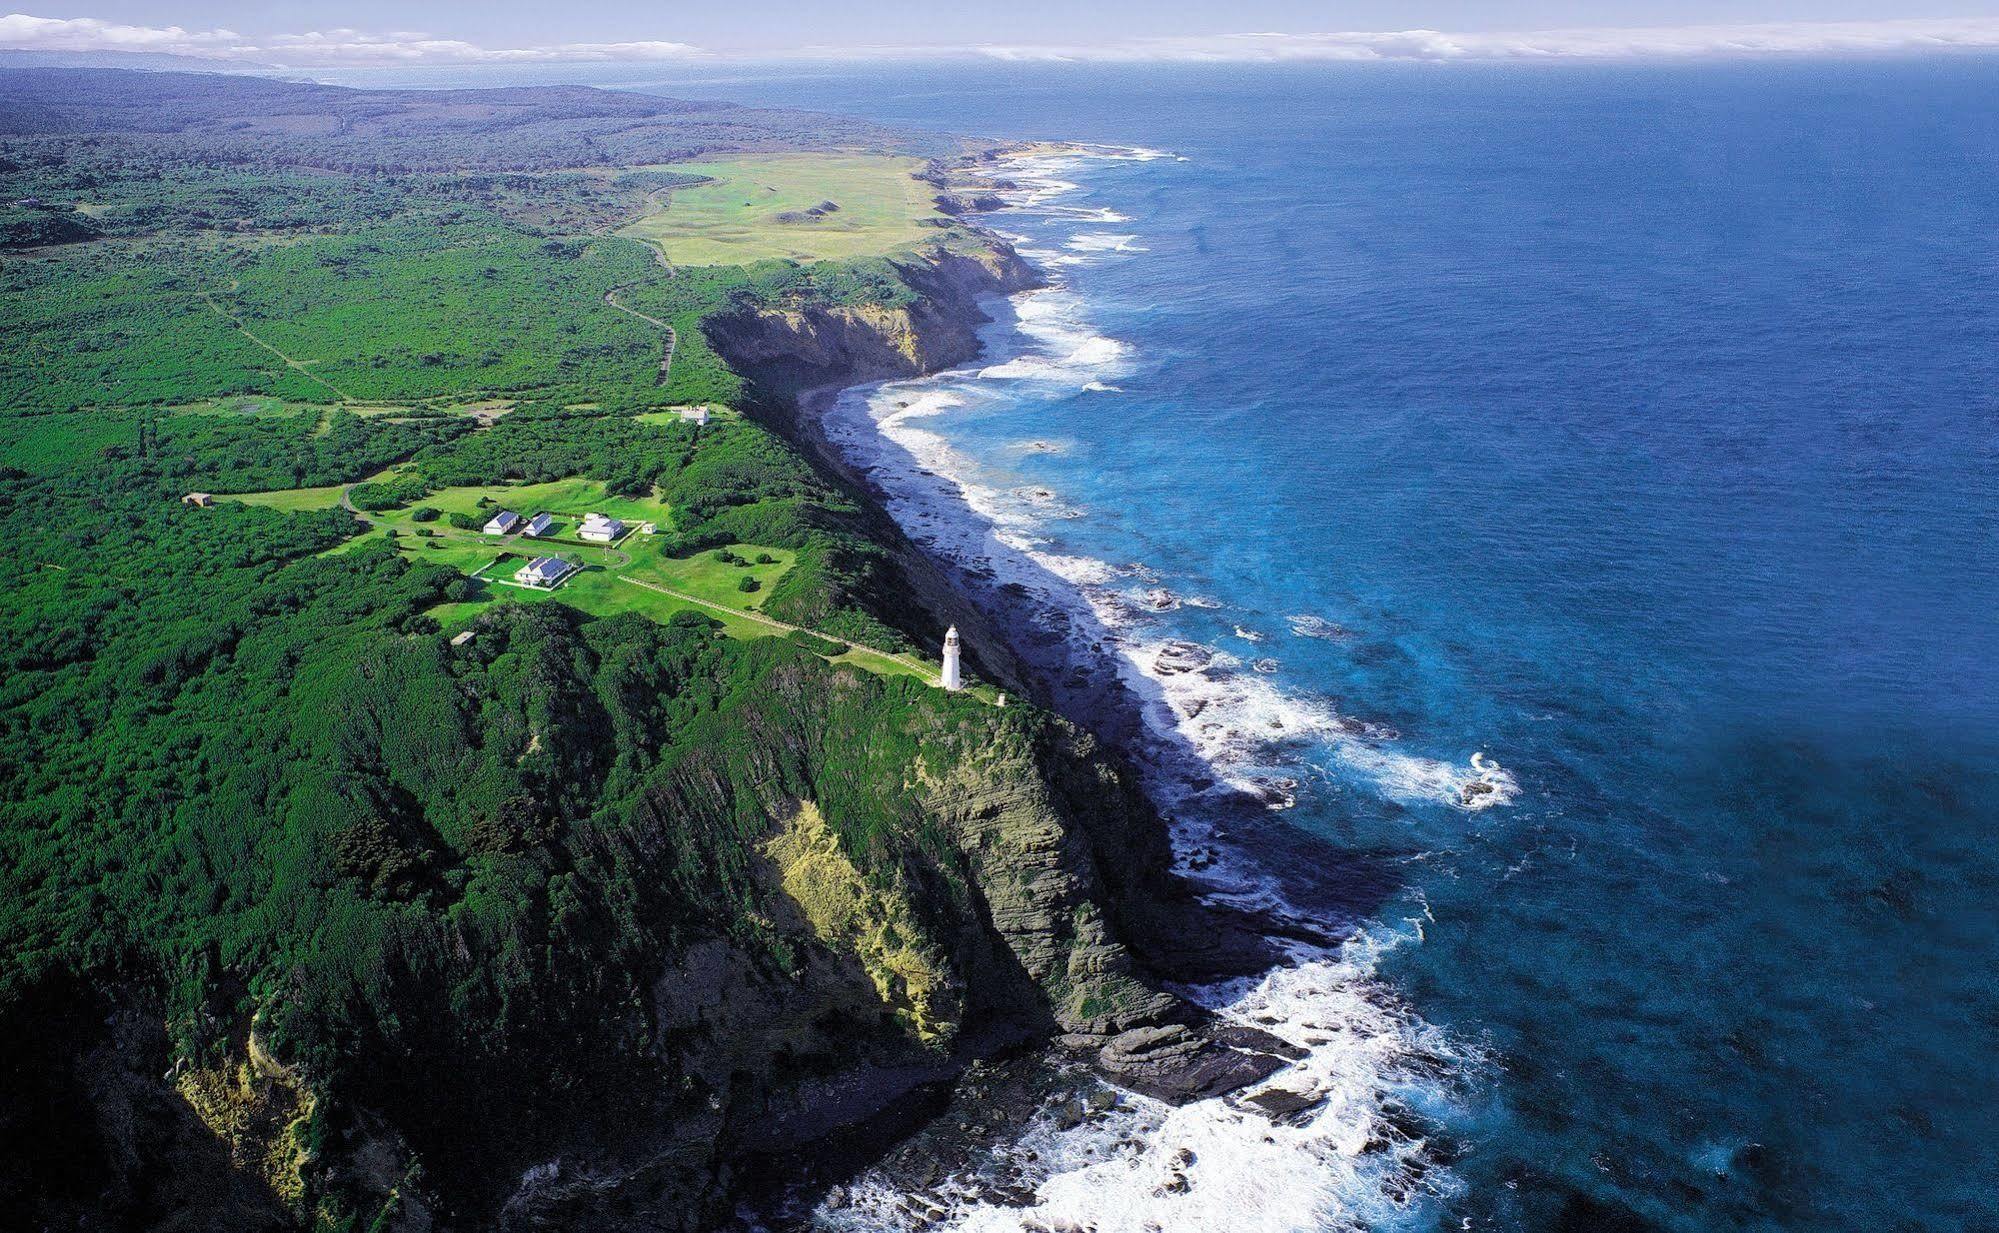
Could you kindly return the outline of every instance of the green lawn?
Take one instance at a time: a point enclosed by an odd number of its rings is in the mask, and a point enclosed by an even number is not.
[[[795,555],[791,550],[733,543],[727,550],[752,563],[743,566],[718,561],[717,550],[705,550],[689,557],[677,558],[641,548],[635,554],[629,572],[635,577],[686,592],[701,599],[730,608],[759,609],[775,583],[790,569]],[[760,584],[757,591],[742,592],[739,582],[747,576]],[[759,555],[776,558],[774,564],[756,563]]]
[[[413,531],[405,529],[397,532],[396,542],[401,553],[410,559],[454,567],[469,575],[486,568],[506,555],[523,558],[510,564],[512,569],[518,569],[528,555],[534,555],[532,548],[521,547],[510,552],[497,546],[494,542],[474,537],[455,538],[440,532],[429,538],[420,537]],[[496,576],[510,573],[509,567],[503,566],[493,571]]]
[[[443,519],[423,524],[410,523],[408,508],[373,514],[378,523],[329,552],[336,554],[392,533],[399,552],[410,560],[448,566],[476,579],[477,594],[429,609],[448,634],[467,628],[485,607],[500,600],[534,603],[558,600],[598,616],[632,611],[663,622],[680,611],[695,611],[721,622],[727,635],[737,638],[785,637],[787,632],[734,613],[755,613],[796,560],[792,549],[737,543],[680,557],[669,556],[658,539],[634,534],[615,549],[561,542],[583,512],[597,510],[632,521],[670,522],[670,510],[662,502],[612,496],[600,482],[574,478],[540,484],[461,487],[438,490],[420,503],[443,511],[478,515],[500,507],[527,514],[547,509],[558,514],[558,530],[549,540],[503,539],[453,528]],[[551,592],[508,584],[514,570],[528,557],[546,552],[570,560],[581,568]],[[338,502],[340,486],[245,494],[230,499],[282,509],[329,508]],[[873,672],[929,680],[933,675],[859,646],[832,659]],[[622,581],[620,575],[686,593],[686,599]],[[757,581],[755,590],[742,590],[745,577]],[[738,560],[721,560],[724,551]],[[481,508],[481,497],[494,503]]]
[[[331,486],[276,490],[230,495],[225,498],[247,504],[289,511],[329,509],[337,506],[344,484]]]
[[[659,425],[672,425],[682,422],[681,408],[676,407],[661,410],[642,412],[634,417],[638,422]],[[711,414],[711,425],[721,421],[739,419],[740,413],[725,405],[708,403]]]
[[[510,509],[526,518],[544,510],[557,515],[553,538],[571,539],[586,512],[599,512],[631,523],[658,522],[663,528],[672,526],[672,513],[666,504],[655,499],[622,497],[609,492],[601,482],[573,478],[546,483],[443,488],[422,499],[419,504],[448,513],[464,513],[484,520],[500,509]],[[405,510],[388,511],[380,517],[399,522],[408,516]],[[491,502],[481,507],[481,499]]]
[[[910,176],[922,165],[918,159],[858,154],[776,154],[680,165],[674,169],[709,175],[715,182],[672,191],[665,209],[634,222],[619,233],[656,242],[671,262],[682,265],[740,265],[769,258],[808,262],[878,255],[937,237],[927,220],[946,218],[934,205],[935,188]],[[829,201],[839,207],[816,217],[800,217]]]
[[[228,416],[251,418],[287,417],[309,414],[316,419],[326,414],[327,405],[290,402],[272,397],[253,395],[239,395],[169,408],[172,413],[183,415]]]
[[[617,580],[615,573],[599,565],[588,564],[553,591],[494,583],[482,576],[478,594],[469,600],[443,603],[428,611],[449,635],[470,626],[479,613],[491,604],[502,600],[529,603],[560,601],[595,615],[635,612],[662,623],[681,611],[693,611],[721,622],[726,633],[733,638],[783,637],[784,631]],[[494,570],[492,576],[505,576],[511,562]],[[420,559],[440,559],[442,553],[426,553]],[[406,554],[418,559],[419,553],[405,547]]]

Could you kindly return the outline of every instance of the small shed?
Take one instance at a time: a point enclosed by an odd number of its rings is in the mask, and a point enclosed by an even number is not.
[[[183,504],[199,508],[207,508],[213,506],[214,498],[212,494],[204,492],[189,492],[181,498]]]
[[[529,520],[521,532],[524,537],[538,537],[547,533],[554,525],[553,514],[546,512],[541,512],[536,514]]]

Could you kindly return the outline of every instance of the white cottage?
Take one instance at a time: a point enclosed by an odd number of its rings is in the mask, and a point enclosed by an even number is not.
[[[557,557],[537,557],[516,572],[515,581],[523,585],[546,588],[551,587],[562,580],[573,568],[567,560]]]

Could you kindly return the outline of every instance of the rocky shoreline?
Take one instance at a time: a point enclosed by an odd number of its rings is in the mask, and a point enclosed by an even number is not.
[[[994,298],[1045,286],[1042,276],[998,236],[980,231],[985,253],[937,251],[897,265],[918,300],[907,309],[852,308],[746,309],[711,322],[710,342],[759,391],[758,414],[881,511],[883,494],[827,436],[821,421],[829,404],[846,388],[878,381],[923,376],[972,361],[980,354],[979,328],[992,320],[986,309]],[[1116,1021],[1055,1023],[1043,1041],[1122,1088],[1174,1104],[1228,1093],[1258,1082],[1296,1059],[1296,1047],[1251,1026],[1221,1022],[1165,988],[1170,984],[1207,982],[1264,971],[1278,958],[1274,939],[1294,930],[1249,912],[1206,905],[1171,870],[1166,823],[1147,807],[1147,833],[1132,863],[1143,875],[1110,889],[1120,939],[1132,948],[1156,997],[1140,1014]],[[1049,707],[1110,743],[1140,729],[1139,701],[1116,687],[1087,694],[1051,688],[1046,651],[1032,646],[1033,633],[978,605],[947,565],[928,556],[891,523],[889,534],[913,593],[938,620],[958,624],[982,675]],[[977,1097],[958,1090],[954,1078],[967,1073],[990,1076],[995,1054],[973,1049],[952,1076],[925,1076],[903,1083],[875,1076],[875,1102],[858,1101],[850,1127],[897,1120],[894,1105],[908,1098],[927,1108],[963,1109]],[[879,1157],[879,1137],[858,1153],[837,1147],[842,1135],[835,1127],[821,1143],[827,1157],[806,1171],[813,1192]],[[791,1193],[782,1205],[794,1206],[805,1179],[794,1172],[771,1179],[764,1192]],[[958,193],[961,214],[1002,204],[997,197]],[[1049,1074],[1047,1061],[1026,1070]]]

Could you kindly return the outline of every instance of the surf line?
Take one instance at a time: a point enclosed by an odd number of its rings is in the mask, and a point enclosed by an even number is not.
[[[1457,1184],[1404,1109],[1448,1103],[1454,1079],[1479,1067],[1477,1053],[1414,1015],[1375,972],[1392,950],[1419,943],[1428,908],[1395,924],[1368,920],[1335,945],[1290,944],[1287,962],[1259,976],[1189,991],[1218,1015],[1253,1023],[1298,1047],[1299,1060],[1246,1091],[1176,1108],[1117,1092],[1080,1119],[1058,1104],[996,1134],[978,1161],[947,1177],[916,1183],[878,1168],[817,1214],[823,1227],[1017,1229],[1025,1222],[1136,1233],[1149,1227],[1223,1227],[1272,1233],[1358,1224],[1389,1227],[1449,1197]],[[1184,780],[1204,767],[1221,779],[1253,779],[1258,731],[1277,718],[1287,736],[1318,734],[1384,790],[1448,794],[1467,778],[1505,775],[1480,754],[1468,770],[1381,749],[1331,711],[1285,695],[1268,675],[1207,673],[1217,654],[1204,646],[1202,671],[1160,671],[1159,655],[1172,641],[1145,636],[1146,623],[1164,619],[1124,590],[1143,571],[1056,550],[1047,535],[1052,488],[978,482],[985,469],[947,437],[952,415],[992,400],[1109,393],[1134,360],[1129,345],[1100,335],[1061,269],[1141,253],[1139,244],[1100,245],[1089,253],[1046,234],[1021,237],[1021,255],[1042,265],[1050,286],[1015,296],[987,339],[990,358],[980,366],[838,393],[824,420],[830,441],[883,492],[890,511],[924,550],[951,567],[1026,641],[1098,630],[1118,674],[1158,703],[1146,709],[1157,749],[1183,744],[1201,765],[1141,758],[1149,792],[1174,821],[1176,850],[1205,852],[1196,884],[1214,899],[1296,914],[1250,852],[1221,839]],[[1125,156],[1072,149],[1022,156],[1006,166],[1010,218],[1041,233],[1107,221],[1075,203],[1090,160]],[[991,1199],[993,1176],[1009,1178],[1007,1202]],[[1039,440],[1027,452],[1059,454],[1063,444]]]

